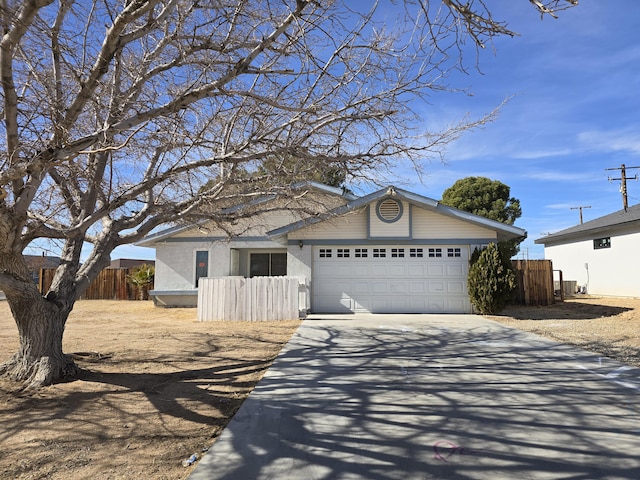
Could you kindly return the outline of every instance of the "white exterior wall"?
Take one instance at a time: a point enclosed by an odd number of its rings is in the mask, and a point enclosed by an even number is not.
[[[201,245],[175,243],[161,243],[156,245],[155,280],[154,290],[190,290],[194,288],[194,279],[195,251],[197,249],[207,250],[209,246],[209,243]]]
[[[289,245],[287,255],[287,277],[297,277],[300,285],[299,292],[299,304],[301,310],[306,311],[310,309],[311,305],[311,296],[310,291],[312,275],[312,268],[311,270],[313,250],[311,245],[303,245],[301,249],[299,245]]]
[[[552,246],[545,246],[545,258],[553,261],[553,270],[562,270],[563,280],[568,281],[575,280],[579,286],[587,286],[587,293],[597,295],[636,297],[640,297],[640,236],[639,232],[625,235],[611,236],[611,248],[599,249],[593,249],[593,238],[569,244]]]
[[[209,251],[209,277],[223,277],[231,274],[231,248],[246,249],[282,249],[284,245],[269,241],[260,241],[256,242],[240,241],[231,242],[225,241],[206,241],[200,242],[193,241],[179,242],[166,242],[156,244],[156,277],[155,290],[161,291],[172,290],[185,290],[195,289],[195,260],[197,251]]]

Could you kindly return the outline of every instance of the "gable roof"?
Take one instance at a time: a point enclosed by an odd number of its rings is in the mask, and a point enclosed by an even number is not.
[[[210,220],[205,218],[189,224],[173,226],[145,236],[145,237],[134,244],[138,246],[151,246],[156,242],[166,239],[193,228],[202,226]],[[306,188],[322,193],[341,197],[348,201],[358,198],[349,192],[337,187],[333,187],[312,181],[294,183],[291,187],[294,190],[302,190]],[[255,200],[251,203],[256,205],[268,202],[276,198],[276,195],[266,195],[263,197]],[[227,213],[231,214],[245,207],[247,204],[240,204],[223,210],[223,213]]]
[[[586,236],[594,236],[605,233],[610,233],[617,230],[636,227],[640,232],[640,204],[626,208],[626,211],[623,209],[573,227],[568,228],[535,240],[535,244],[544,244],[568,242],[572,240],[582,238]]]
[[[470,223],[497,231],[499,240],[522,237],[526,236],[526,231],[518,227],[513,226],[441,204],[439,201],[392,186],[390,186],[365,196],[357,198],[322,215],[298,221],[286,226],[271,231],[267,234],[274,237],[281,236],[305,227],[357,210],[377,201],[387,198],[392,198],[404,200],[413,205]]]

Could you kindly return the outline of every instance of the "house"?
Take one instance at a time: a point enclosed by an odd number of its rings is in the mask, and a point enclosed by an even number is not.
[[[119,258],[121,259],[116,259],[111,261],[109,268],[123,268],[130,269],[144,265],[155,266],[155,260],[133,259],[125,259]]]
[[[640,269],[640,252],[637,247],[640,243],[640,205],[636,205],[560,231],[535,240],[535,243],[544,245],[545,258],[553,261],[554,269],[561,270],[564,281],[576,281],[578,286],[583,287],[587,293],[599,295],[640,297],[640,278],[637,273]]]
[[[470,254],[474,249],[497,241],[526,236],[525,230],[443,205],[437,201],[399,188],[389,187],[361,197],[345,194],[340,190],[313,183],[307,183],[308,194],[299,196],[312,204],[320,195],[325,206],[330,199],[333,203],[329,210],[313,214],[304,209],[297,212],[290,204],[281,209],[273,209],[238,222],[231,227],[237,234],[230,238],[221,227],[211,224],[177,226],[148,236],[138,244],[156,249],[156,285],[151,294],[158,306],[196,305],[198,279],[204,277],[241,276],[245,277],[285,275],[297,277],[304,289],[306,307],[313,312],[333,313],[360,312],[387,313],[472,312],[466,286]]]
[[[33,281],[34,283],[38,284],[40,279],[40,273],[41,269],[55,269],[60,265],[61,261],[60,257],[47,256],[43,253],[41,256],[37,255],[23,255],[26,262]]]

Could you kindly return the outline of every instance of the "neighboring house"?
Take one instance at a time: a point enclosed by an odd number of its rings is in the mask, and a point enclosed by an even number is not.
[[[29,269],[33,282],[37,284],[39,283],[40,273],[40,269],[55,269],[60,265],[61,261],[60,257],[46,256],[43,254],[42,256],[34,255],[23,255]]]
[[[468,263],[472,250],[492,242],[525,236],[524,230],[446,206],[434,200],[392,186],[362,197],[343,194],[341,190],[316,184],[307,184],[310,193],[302,198],[313,199],[319,194],[332,198],[335,205],[328,213],[306,217],[293,213],[291,209],[276,210],[247,219],[233,227],[239,234],[230,239],[221,228],[211,225],[174,227],[146,237],[138,244],[156,249],[155,291],[150,292],[157,304],[171,306],[196,304],[198,279],[203,277],[288,275],[297,277],[305,290],[307,307],[313,312],[332,313],[361,312],[387,313],[472,312],[467,290]]]
[[[549,235],[536,240],[535,243],[544,245],[545,258],[552,260],[554,269],[562,271],[564,281],[576,281],[578,286],[584,287],[587,293],[601,295],[640,297],[640,249],[640,205],[636,205],[622,210]]]
[[[156,265],[154,260],[129,259],[116,259],[111,261],[109,268],[127,268],[131,269],[143,265],[148,265],[152,266]]]

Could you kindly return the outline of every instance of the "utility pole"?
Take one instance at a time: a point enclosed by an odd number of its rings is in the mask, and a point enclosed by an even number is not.
[[[637,180],[638,178],[637,174],[632,177],[626,177],[626,169],[635,169],[640,168],[640,166],[630,167],[625,167],[625,164],[621,164],[621,167],[617,168],[610,168],[604,170],[620,170],[621,174],[620,178],[608,178],[609,181],[617,180],[621,180],[621,186],[620,190],[622,195],[623,201],[623,207],[625,211],[627,211],[628,205],[627,193],[627,189],[626,180]]]
[[[590,206],[581,206],[577,207],[572,207],[569,209],[574,210],[579,209],[580,220],[580,224],[583,224],[583,209],[590,208],[592,207]]]

